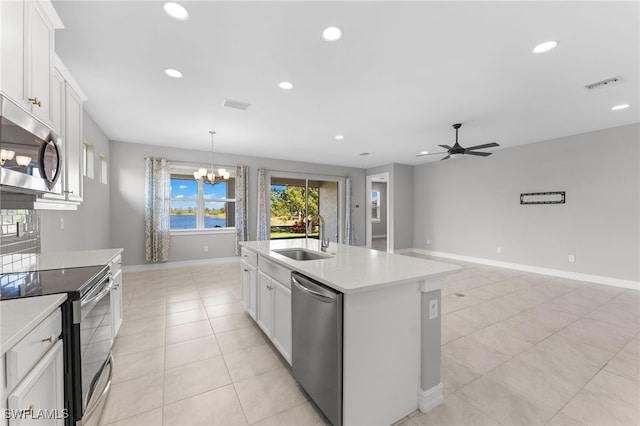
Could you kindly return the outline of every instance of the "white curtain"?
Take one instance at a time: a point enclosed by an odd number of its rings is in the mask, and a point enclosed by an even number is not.
[[[353,238],[352,235],[352,211],[351,207],[352,189],[352,182],[351,177],[346,177],[345,184],[345,190],[346,200],[345,204],[346,208],[345,217],[345,229],[344,244],[348,245],[352,245]]]
[[[248,214],[247,203],[248,181],[247,177],[248,167],[238,165],[236,169],[236,189],[235,194],[236,198],[235,211],[236,239],[236,246],[235,250],[236,254],[240,254],[241,248],[239,243],[248,240]]]
[[[268,198],[269,194],[266,187],[266,170],[261,167],[258,171],[258,203],[257,226],[257,240],[267,240],[269,237],[269,224],[270,216],[268,206]]]
[[[169,165],[166,159],[146,158],[145,171],[145,209],[144,213],[145,227],[145,257],[148,262],[163,262],[169,260],[170,238],[170,186],[171,178]]]

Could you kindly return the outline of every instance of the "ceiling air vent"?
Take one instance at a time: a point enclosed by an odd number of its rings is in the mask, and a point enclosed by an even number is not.
[[[622,83],[624,81],[619,77],[613,77],[600,81],[588,84],[584,86],[587,90],[591,91],[601,89]]]
[[[251,105],[251,104],[239,101],[229,99],[225,99],[223,105],[225,107],[237,109],[245,111],[249,109]]]

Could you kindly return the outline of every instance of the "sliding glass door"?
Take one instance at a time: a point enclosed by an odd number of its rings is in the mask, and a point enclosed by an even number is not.
[[[270,227],[271,239],[306,238],[319,239],[319,223],[317,215],[321,215],[325,221],[325,237],[336,243],[340,234],[340,183],[338,177],[334,180],[279,176],[271,174],[270,187]]]

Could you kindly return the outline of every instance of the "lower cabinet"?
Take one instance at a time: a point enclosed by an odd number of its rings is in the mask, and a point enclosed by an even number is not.
[[[291,289],[259,270],[258,272],[258,292],[257,323],[272,341],[287,361],[291,364],[291,337],[292,333],[291,314]]]
[[[112,323],[112,335],[114,340],[123,322],[123,317],[122,272],[123,271],[119,270],[111,277],[113,282],[110,295],[111,301]]]
[[[257,268],[251,265],[246,262],[242,261],[241,264],[242,290],[242,300],[245,309],[253,319],[256,319],[257,295]]]
[[[64,415],[63,349],[62,341],[59,340],[45,355],[8,396],[7,410],[11,413],[17,413],[9,418],[9,426],[13,425],[42,424],[61,426],[65,424]]]

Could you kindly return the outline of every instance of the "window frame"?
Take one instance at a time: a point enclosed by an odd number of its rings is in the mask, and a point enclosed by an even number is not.
[[[235,233],[236,229],[235,225],[230,227],[208,228],[204,228],[205,216],[205,204],[208,202],[222,202],[227,206],[230,202],[235,204],[238,198],[205,198],[204,189],[205,184],[203,179],[196,180],[193,176],[193,171],[201,167],[197,164],[187,165],[171,165],[170,174],[170,179],[179,178],[188,179],[197,182],[197,197],[177,198],[170,197],[170,203],[173,201],[196,201],[196,228],[186,229],[170,229],[170,235],[189,235],[206,234],[229,233]],[[230,173],[230,178],[227,183],[233,178],[234,186],[236,176],[235,167],[225,166],[214,166],[216,171],[219,168],[226,168]],[[230,213],[226,212],[227,216]]]

